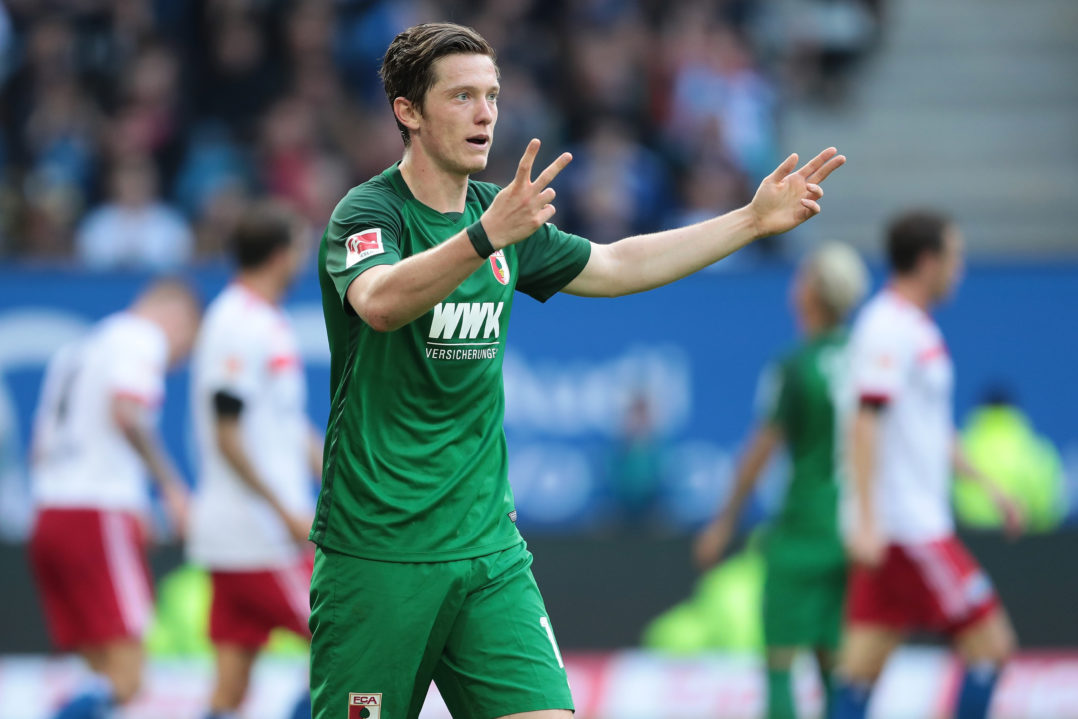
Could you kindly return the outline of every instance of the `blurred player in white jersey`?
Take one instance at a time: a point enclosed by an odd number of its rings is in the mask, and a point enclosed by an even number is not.
[[[242,220],[232,241],[238,271],[234,281],[211,303],[197,341],[192,364],[192,410],[199,450],[200,468],[187,546],[191,560],[209,569],[214,587],[209,631],[217,653],[217,674],[208,718],[234,717],[244,699],[254,661],[273,628],[282,627],[309,638],[309,583],[313,557],[306,542],[313,513],[313,477],[321,477],[321,440],[305,415],[306,385],[295,334],[279,303],[295,277],[306,245],[299,221],[280,207],[264,203],[252,209]],[[305,688],[292,716],[310,717],[309,694]]]
[[[152,585],[145,558],[148,504],[147,471],[156,480],[172,522],[182,530],[186,511],[186,488],[160,442],[156,427],[158,410],[164,398],[164,376],[168,367],[188,354],[197,329],[201,308],[188,286],[174,280],[162,280],[149,287],[128,310],[103,319],[87,336],[61,349],[47,367],[35,422],[30,473],[38,513],[30,542],[31,563],[40,591],[52,641],[59,649],[79,652],[93,670],[92,678],[67,701],[56,716],[65,719],[86,719],[106,716],[113,705],[125,703],[135,694],[141,681],[142,637],[152,611]]]
[[[952,401],[953,366],[941,332],[928,312],[951,293],[962,271],[962,237],[948,219],[932,212],[911,212],[899,218],[890,228],[888,240],[890,284],[865,306],[855,324],[851,342],[853,379],[858,401],[848,446],[851,484],[843,501],[843,520],[853,565],[847,599],[847,626],[839,666],[834,719],[864,719],[872,687],[890,654],[912,628],[945,633],[967,666],[955,712],[956,719],[985,719],[998,674],[1015,646],[1013,630],[986,575],[956,537],[949,499],[953,472],[957,469],[983,483],[1008,519],[1009,531],[1020,531],[1021,519],[1014,504],[988,479],[968,465],[955,438]]]

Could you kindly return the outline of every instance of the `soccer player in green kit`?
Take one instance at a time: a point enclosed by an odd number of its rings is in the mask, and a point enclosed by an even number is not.
[[[844,406],[841,395],[849,390],[844,320],[867,290],[867,271],[857,254],[847,246],[829,242],[806,258],[795,277],[791,299],[804,339],[798,347],[765,373],[762,388],[764,420],[751,438],[736,472],[735,486],[721,513],[698,535],[694,548],[698,565],[704,568],[717,562],[733,536],[741,510],[770,458],[783,444],[788,448],[793,472],[781,510],[766,535],[764,552],[766,567],[763,614],[768,669],[767,702],[769,719],[797,719],[790,674],[797,652],[803,648],[814,650],[828,706],[830,677],[838,647],[846,580],[847,560],[838,527],[839,459],[842,418],[837,409]]]
[[[831,147],[799,169],[793,154],[763,181],[748,206],[692,226],[597,246],[548,224],[554,213],[552,180],[572,159],[566,152],[532,180],[539,140],[530,141],[512,181],[504,188],[468,179],[485,168],[498,114],[498,73],[492,48],[474,30],[451,24],[424,24],[400,33],[387,50],[380,73],[404,143],[403,160],[346,194],[331,216],[321,247],[319,269],[331,355],[332,406],[327,429],[324,480],[310,538],[318,545],[311,591],[311,682],[314,719],[357,719],[415,719],[433,678],[452,714],[459,719],[485,719],[527,713],[537,719],[568,719],[573,706],[559,649],[530,569],[532,558],[515,526],[516,512],[508,482],[501,366],[514,291],[520,290],[542,301],[560,291],[582,296],[616,296],[659,287],[705,267],[758,238],[788,230],[819,212],[820,183],[845,160]]]

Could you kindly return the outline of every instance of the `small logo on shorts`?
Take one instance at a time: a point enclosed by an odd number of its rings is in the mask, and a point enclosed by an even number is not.
[[[512,510],[512,511],[508,513],[508,518],[515,524],[517,520],[518,515],[516,510]]]
[[[982,571],[978,571],[966,580],[963,590],[964,596],[968,605],[976,607],[990,600],[993,594],[993,587],[987,575]]]
[[[348,701],[348,719],[379,719],[382,700],[382,693],[370,694],[350,693]]]

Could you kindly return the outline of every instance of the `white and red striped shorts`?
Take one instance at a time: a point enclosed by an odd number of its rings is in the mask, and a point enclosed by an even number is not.
[[[210,616],[209,634],[214,644],[234,644],[248,648],[257,648],[264,644],[273,629],[280,627],[310,638],[308,624],[310,613],[309,592],[314,556],[308,556],[290,565],[273,569],[250,571],[211,571],[213,594]]]
[[[850,575],[847,602],[848,617],[852,623],[880,625],[900,630],[924,629],[953,635],[976,623],[993,611],[999,604],[998,598],[987,576],[956,536],[951,536],[935,541],[911,545],[888,545],[882,566],[874,568],[854,565]]]
[[[30,541],[31,566],[38,585],[51,638],[57,647],[64,650],[101,645],[119,639],[141,639],[152,614],[153,602],[152,585],[145,555],[145,536],[139,517],[131,512],[82,508],[46,508],[39,512]]]

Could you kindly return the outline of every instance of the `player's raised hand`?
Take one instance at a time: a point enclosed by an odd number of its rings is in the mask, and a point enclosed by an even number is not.
[[[824,195],[820,184],[836,169],[845,163],[846,158],[838,154],[836,148],[832,147],[825,150],[795,172],[799,156],[793,153],[770,175],[761,182],[750,205],[759,237],[776,234],[790,230],[820,212],[819,200]]]
[[[548,186],[573,158],[570,153],[564,153],[542,171],[535,180],[531,180],[534,161],[540,147],[540,140],[532,139],[518,165],[517,172],[512,182],[501,190],[481,217],[481,222],[493,247],[499,249],[520,242],[532,234],[555,214],[553,202],[556,192]]]

